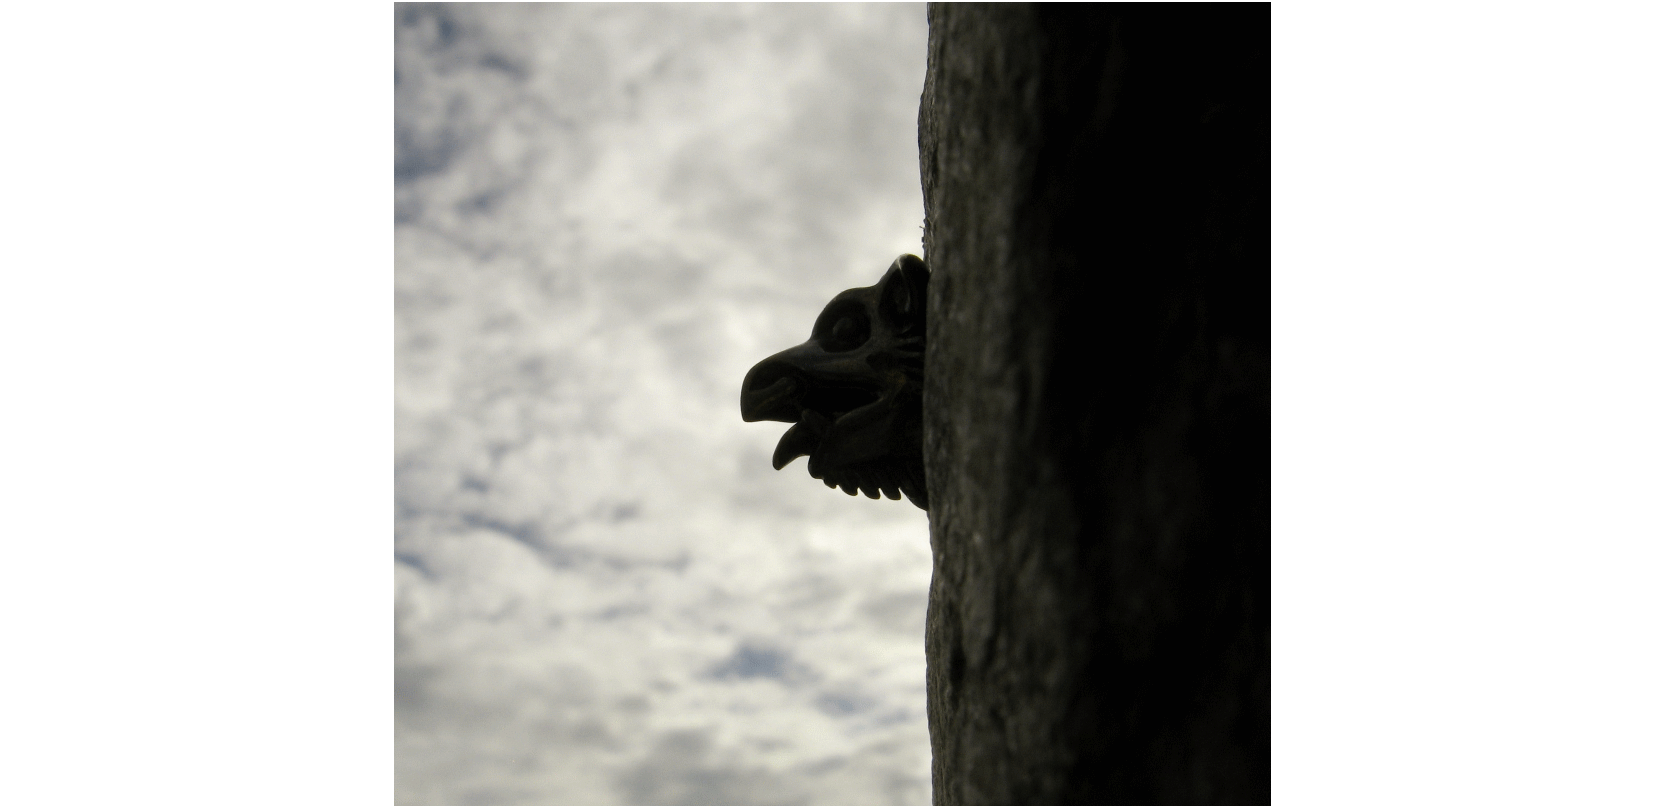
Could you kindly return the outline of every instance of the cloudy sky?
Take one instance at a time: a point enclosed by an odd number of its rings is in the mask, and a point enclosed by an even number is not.
[[[739,382],[753,362],[806,339],[817,312],[838,291],[875,282],[899,253],[919,252],[922,216],[914,125],[925,64],[925,13],[922,5],[490,5],[400,5],[395,15],[396,515],[396,801],[406,803],[929,803],[923,633],[930,564],[926,514],[907,502],[848,497],[809,478],[802,462],[776,473],[769,458],[784,425],[739,420]]]

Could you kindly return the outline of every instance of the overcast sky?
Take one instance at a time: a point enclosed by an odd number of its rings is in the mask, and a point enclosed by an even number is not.
[[[807,338],[816,313],[838,291],[875,282],[899,253],[919,253],[922,215],[914,125],[926,61],[923,5],[491,5],[401,5],[396,15],[396,801],[405,803],[929,803],[929,745],[925,719],[923,629],[930,564],[926,515],[908,502],[849,497],[809,478],[802,462],[774,472],[770,455],[786,425],[740,421],[739,384],[751,364]]]

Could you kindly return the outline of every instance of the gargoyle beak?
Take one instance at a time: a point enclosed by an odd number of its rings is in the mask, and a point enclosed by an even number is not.
[[[848,354],[829,353],[812,340],[767,358],[753,367],[743,380],[740,404],[743,420],[749,422],[768,420],[792,423],[799,422],[806,406],[844,410],[855,408],[836,400],[831,407],[819,400],[828,392],[874,387],[874,372],[865,362]],[[860,396],[865,404],[876,396]]]
[[[794,375],[782,375],[760,389],[753,386],[753,379],[758,368],[754,368],[743,385],[741,400],[742,421],[751,422],[766,420],[789,422],[797,422],[801,408],[799,402],[802,398],[803,382]]]

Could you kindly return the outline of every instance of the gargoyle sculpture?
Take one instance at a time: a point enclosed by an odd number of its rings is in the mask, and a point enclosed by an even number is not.
[[[929,274],[923,261],[913,254],[899,256],[876,285],[840,292],[822,311],[807,342],[764,359],[748,372],[742,384],[741,411],[745,422],[766,420],[794,423],[780,439],[772,459],[777,471],[800,456],[808,456],[808,474],[853,496],[859,491],[876,500],[881,492],[894,501],[902,494],[923,510],[927,505],[921,438],[923,362],[926,332],[926,292]]]

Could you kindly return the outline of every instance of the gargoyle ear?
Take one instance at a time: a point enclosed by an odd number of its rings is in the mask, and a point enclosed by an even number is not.
[[[897,258],[881,282],[880,303],[883,316],[894,322],[913,321],[924,322],[925,296],[929,274],[923,261],[913,254],[906,254]]]

